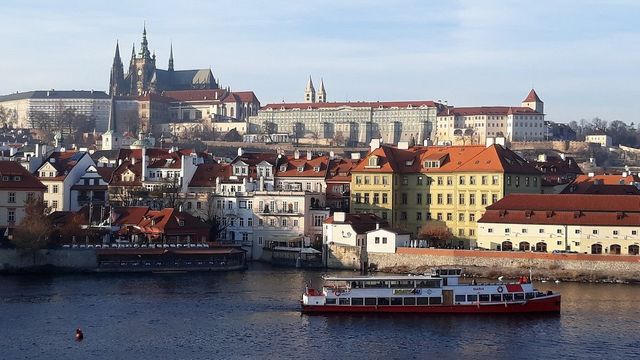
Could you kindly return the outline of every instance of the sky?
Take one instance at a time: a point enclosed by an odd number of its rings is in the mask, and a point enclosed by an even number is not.
[[[143,25],[146,21],[150,49],[156,51],[158,67],[166,69],[170,44],[173,42],[175,69],[211,68],[222,86],[237,90],[253,90],[263,104],[275,102],[301,102],[308,77],[312,76],[316,87],[323,77],[329,101],[441,100],[455,106],[508,105],[517,106],[533,86],[544,102],[548,120],[563,122],[596,117],[640,123],[640,0],[437,1],[424,0],[408,1],[339,0],[307,1],[294,0],[246,1],[190,0],[172,1],[2,0],[0,4],[2,44],[0,52],[0,94],[41,89],[84,89],[107,90],[116,41],[120,43],[123,63],[128,64],[133,42],[139,51]]]

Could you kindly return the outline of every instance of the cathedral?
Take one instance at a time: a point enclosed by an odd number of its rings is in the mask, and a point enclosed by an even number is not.
[[[165,91],[204,89],[217,89],[218,85],[210,69],[178,70],[174,70],[174,63],[172,47],[170,53],[167,70],[157,69],[155,51],[152,55],[147,44],[146,26],[144,26],[140,52],[136,54],[135,45],[132,50],[128,73],[124,74],[124,67],[120,56],[119,43],[116,44],[115,54],[111,71],[109,91],[110,96],[138,96],[150,93],[161,93]]]

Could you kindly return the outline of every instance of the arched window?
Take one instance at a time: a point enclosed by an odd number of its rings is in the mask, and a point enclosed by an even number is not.
[[[527,242],[520,242],[519,245],[519,250],[522,251],[529,251],[530,249],[530,244]]]
[[[609,249],[609,252],[610,254],[619,255],[621,254],[621,246],[617,244],[612,244]]]
[[[513,245],[511,241],[503,241],[502,244],[502,251],[511,251],[513,249]]]
[[[535,251],[538,252],[547,252],[547,244],[543,242],[538,242],[537,244],[536,242]]]
[[[378,166],[378,157],[376,156],[371,156],[368,161],[368,165],[371,166]]]
[[[602,254],[602,245],[600,244],[593,244],[591,247],[591,254]]]
[[[629,255],[639,255],[640,251],[640,246],[638,245],[631,245],[628,247],[628,251]]]

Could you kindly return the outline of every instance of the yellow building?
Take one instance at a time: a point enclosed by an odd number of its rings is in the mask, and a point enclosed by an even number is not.
[[[369,153],[352,173],[352,212],[371,212],[387,218],[392,226],[408,230],[417,235],[427,222],[445,224],[457,239],[452,245],[459,246],[475,246],[476,222],[482,215],[486,207],[496,202],[509,193],[540,193],[540,172],[513,152],[499,145],[483,146],[418,146],[409,148],[404,142],[397,147],[383,145]],[[385,184],[374,177],[388,177]]]

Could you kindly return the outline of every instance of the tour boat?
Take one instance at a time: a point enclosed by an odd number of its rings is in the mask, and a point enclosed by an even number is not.
[[[321,290],[307,287],[302,297],[302,313],[348,313],[369,312],[392,313],[559,313],[561,308],[561,294],[551,291],[542,292],[535,289],[528,277],[522,277],[516,282],[478,283],[474,280],[469,283],[460,283],[461,269],[453,268],[433,269],[432,275],[359,276],[347,277],[323,276],[325,283]]]

